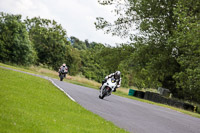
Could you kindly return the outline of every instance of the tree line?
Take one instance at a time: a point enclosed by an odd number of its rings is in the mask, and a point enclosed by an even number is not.
[[[77,38],[72,36],[70,37],[67,36],[67,31],[59,24],[55,20],[51,20],[38,17],[30,18],[27,17],[24,21],[21,15],[17,15],[9,14],[1,12],[0,15],[0,62],[8,62],[20,65],[42,65],[49,68],[57,71],[61,64],[65,63],[69,67],[69,71],[71,75],[75,75],[80,74],[84,75],[86,78],[101,82],[106,75],[119,69],[118,67],[121,61],[126,59],[133,49],[133,47],[129,45],[122,45],[115,47],[94,42],[89,42],[88,40],[82,41]],[[124,83],[124,87],[129,85]]]
[[[122,3],[117,0],[99,0],[100,4],[106,5],[115,4],[115,12],[118,17],[113,24],[99,17],[95,23],[96,28],[105,30],[105,32],[124,37],[128,37],[133,42],[128,44],[121,44],[114,47],[94,42],[89,42],[88,40],[82,41],[75,37],[67,37],[66,30],[54,20],[45,19],[38,17],[21,20],[21,15],[16,15],[1,13],[0,18],[0,62],[10,62],[22,65],[28,65],[32,64],[37,65],[43,64],[52,69],[57,70],[60,65],[65,62],[69,68],[71,75],[81,74],[90,79],[100,82],[108,74],[117,70],[120,70],[122,74],[122,86],[126,87],[133,86],[140,88],[156,88],[161,87],[168,88],[172,93],[174,97],[200,103],[200,44],[200,1],[196,0],[190,0],[186,1],[182,0],[166,0],[162,1],[158,0],[149,1],[143,0],[126,0]],[[139,34],[134,34],[134,30],[140,30]]]

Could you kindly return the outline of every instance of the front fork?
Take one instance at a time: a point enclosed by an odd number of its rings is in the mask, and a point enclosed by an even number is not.
[[[109,87],[104,88],[106,89],[107,95],[110,95],[112,90],[111,91]],[[103,96],[103,89],[104,87],[102,85],[100,92],[101,96]],[[103,87],[103,88],[102,89],[102,87]]]

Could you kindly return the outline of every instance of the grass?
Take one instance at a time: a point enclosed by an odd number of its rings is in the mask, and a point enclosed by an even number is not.
[[[26,132],[47,132],[60,133],[64,132],[75,133],[79,132],[83,133],[85,132],[90,133],[97,132],[126,132],[126,131],[117,127],[112,123],[87,110],[86,110],[77,103],[72,101],[62,92],[58,89],[52,85],[52,83],[44,79],[26,74],[0,68],[0,128],[0,132],[3,133],[17,132],[21,133]]]
[[[200,118],[200,114],[189,111],[184,110],[179,108],[174,107],[163,104],[157,103],[143,99],[137,98],[138,97],[128,96],[128,93],[129,89],[127,88],[118,88],[117,92],[112,94],[124,97],[139,101],[164,107],[172,109],[183,113],[186,114],[190,115],[194,117]],[[33,73],[47,76],[55,78],[59,79],[58,78],[58,73],[54,71],[47,69],[44,68],[31,66],[32,67],[26,67],[20,66],[21,68],[8,65],[0,63],[0,66],[3,66],[12,68],[16,69]],[[90,80],[80,76],[73,76],[67,75],[67,79],[64,80],[66,81],[75,84],[92,88],[97,89],[99,88],[101,84],[95,81]],[[146,90],[145,88],[145,91],[151,91],[155,92],[155,90],[150,89]],[[133,89],[137,90],[136,88],[132,87]]]

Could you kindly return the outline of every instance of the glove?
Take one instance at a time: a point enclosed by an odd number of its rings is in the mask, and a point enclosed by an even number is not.
[[[102,86],[106,81],[107,83],[107,79],[105,79],[102,81]]]

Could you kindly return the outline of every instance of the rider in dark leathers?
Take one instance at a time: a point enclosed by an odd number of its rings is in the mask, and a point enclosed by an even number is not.
[[[68,66],[67,68],[66,64],[63,64],[59,69],[59,76],[62,74],[60,73],[64,73],[64,77],[66,77],[66,75],[68,72]],[[64,72],[62,72],[62,71],[63,71]]]

